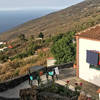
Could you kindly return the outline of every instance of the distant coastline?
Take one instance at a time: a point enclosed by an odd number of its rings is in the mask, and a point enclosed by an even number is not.
[[[38,18],[42,16],[44,16],[48,14],[58,10],[59,9],[33,9],[31,10],[17,10],[13,11],[15,10],[9,11],[11,10],[5,11],[0,11],[0,34],[2,34],[2,33],[14,28],[15,27],[19,26],[19,25],[24,23],[30,20]]]

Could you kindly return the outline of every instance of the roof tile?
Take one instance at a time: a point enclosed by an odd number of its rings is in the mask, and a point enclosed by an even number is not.
[[[94,27],[92,27],[86,30],[76,34],[76,36],[87,38],[93,39],[100,40],[100,24],[98,25],[97,25]]]

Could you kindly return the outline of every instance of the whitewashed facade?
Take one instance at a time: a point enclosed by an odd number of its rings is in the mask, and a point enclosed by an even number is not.
[[[98,86],[100,86],[100,70],[94,69],[89,67],[90,64],[86,62],[86,58],[87,57],[86,53],[87,55],[86,51],[89,50],[93,50],[100,51],[100,41],[96,41],[91,39],[79,38],[79,77],[85,80],[94,84]]]
[[[56,59],[55,59],[51,57],[52,58],[48,58],[47,61],[47,67],[55,65]]]

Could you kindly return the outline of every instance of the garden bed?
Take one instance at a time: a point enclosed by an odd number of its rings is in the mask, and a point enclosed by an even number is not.
[[[77,91],[73,91],[71,90],[66,86],[67,87],[63,86],[60,85],[55,83],[50,83],[48,84],[43,84],[38,87],[34,89],[34,87],[30,89],[27,89],[21,90],[21,91],[20,95],[21,93],[21,98],[25,98],[24,99],[25,100],[34,100],[32,99],[31,99],[33,95],[33,99],[34,97],[35,96],[36,96],[36,99],[35,100],[78,100],[79,92]],[[32,93],[32,91],[36,91],[37,92]],[[27,99],[25,99],[26,96]],[[22,92],[25,91],[27,92]],[[35,95],[33,94],[35,93]],[[22,100],[24,100],[22,99],[20,99]]]
[[[77,100],[80,93],[77,91],[73,91],[69,89],[67,85],[65,86],[60,85],[55,83],[48,83],[50,84],[43,85],[40,87],[39,88],[38,92],[39,90],[39,94],[48,93],[47,94],[47,95],[50,94],[52,94],[52,96],[55,95],[54,97],[55,97],[55,100],[59,100],[60,98],[60,100],[64,100],[65,97],[67,99],[65,100],[69,99],[67,100]],[[59,97],[59,99],[56,99],[57,98]],[[38,97],[40,97],[39,95]],[[39,100],[41,100],[40,98]],[[53,98],[52,100],[54,100]],[[42,93],[42,92],[43,92],[44,93]],[[56,95],[57,95],[57,96],[56,97]],[[63,99],[61,99],[61,98],[62,98]],[[44,100],[44,99],[43,98],[43,100]],[[48,100],[49,100],[49,99],[48,98]],[[50,98],[50,100],[51,100],[51,99]]]

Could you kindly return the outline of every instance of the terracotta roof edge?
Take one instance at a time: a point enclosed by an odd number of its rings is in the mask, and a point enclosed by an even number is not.
[[[86,29],[75,34],[77,35],[74,36],[78,36],[82,33],[90,30],[97,27],[98,26],[100,26],[100,24],[98,24],[94,26]]]

